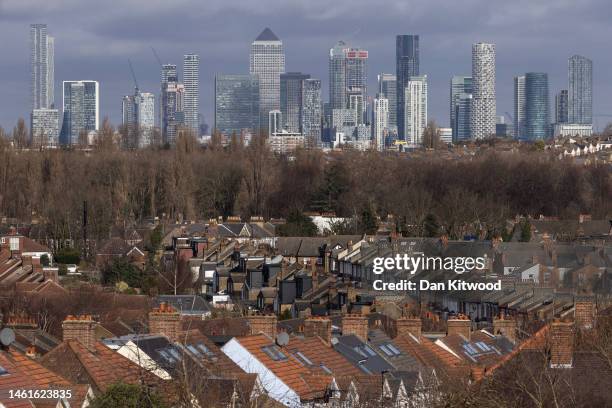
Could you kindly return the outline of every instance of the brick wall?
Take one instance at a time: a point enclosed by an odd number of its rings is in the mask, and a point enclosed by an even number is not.
[[[579,300],[578,299],[574,302],[575,312],[575,322],[577,327],[581,329],[589,329],[593,328],[594,324],[595,314],[595,305],[593,301],[589,299]]]
[[[265,334],[272,339],[276,339],[277,329],[277,317],[274,315],[254,315],[248,317],[248,321],[251,335],[257,334],[261,332]]]
[[[572,367],[574,338],[574,322],[566,322],[554,321],[551,326],[551,337],[550,341],[551,347],[551,358],[550,363],[552,368],[568,368]]]
[[[313,337],[318,336],[322,339],[328,344],[332,343],[331,342],[332,327],[331,320],[326,318],[307,318],[304,322],[304,337]]]
[[[63,339],[64,341],[77,340],[88,348],[94,350],[96,341],[95,334],[95,329],[98,323],[89,315],[74,316],[70,315],[62,322]]]
[[[362,340],[367,342],[368,336],[368,321],[365,316],[360,315],[356,315],[348,314],[343,316],[342,323],[342,334],[345,335],[354,334]]]
[[[397,333],[398,336],[405,336],[411,334],[417,338],[420,338],[422,330],[422,322],[420,318],[413,318],[403,317],[398,319],[397,319],[396,323]]]
[[[447,335],[460,334],[464,336],[465,338],[469,340],[471,335],[471,320],[466,317],[458,317],[460,318],[455,318],[447,320]]]
[[[181,331],[181,320],[179,312],[177,311],[171,306],[165,303],[161,303],[159,308],[153,309],[149,314],[149,333],[154,334],[163,335],[172,341],[177,341],[179,334]]]

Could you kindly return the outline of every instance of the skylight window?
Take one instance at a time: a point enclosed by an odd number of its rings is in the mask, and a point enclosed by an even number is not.
[[[0,375],[5,375],[9,374],[8,370],[2,366],[0,366]]]
[[[320,368],[328,374],[332,374],[332,372],[328,367],[323,364],[322,365],[321,363]]]
[[[277,346],[274,345],[270,346],[266,346],[262,347],[262,349],[271,359],[275,361],[280,361],[285,360],[288,358],[287,357]]]
[[[312,366],[313,364],[304,354],[299,351],[295,353],[296,354],[302,362],[306,364],[307,365]]]
[[[400,355],[401,353],[399,349],[392,344],[390,343],[386,345],[388,346],[387,347],[393,351],[396,355]]]
[[[393,345],[389,343],[390,344],[384,344],[379,346],[379,347],[386,355],[390,357],[394,357],[399,355],[401,354],[399,350]]]

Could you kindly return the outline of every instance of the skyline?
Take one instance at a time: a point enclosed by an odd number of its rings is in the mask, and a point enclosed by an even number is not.
[[[237,13],[231,6],[215,4],[199,5],[185,1],[183,5],[191,5],[194,11],[174,33],[156,29],[156,19],[166,8],[156,3],[146,10],[134,11],[134,22],[150,22],[136,30],[123,16],[111,21],[109,16],[93,18],[91,28],[76,19],[68,21],[57,14],[67,10],[64,2],[54,2],[43,7],[34,7],[35,2],[18,3],[5,0],[0,11],[3,35],[10,29],[14,40],[0,46],[1,51],[14,56],[0,67],[1,85],[8,97],[0,104],[0,126],[11,129],[19,116],[27,119],[29,103],[28,43],[30,23],[46,23],[55,38],[55,93],[63,80],[93,79],[100,82],[101,118],[108,116],[115,125],[121,122],[121,98],[132,93],[133,85],[127,60],[132,59],[141,91],[159,93],[159,67],[150,48],[155,47],[163,62],[180,65],[185,53],[200,54],[200,110],[209,126],[213,124],[214,74],[248,74],[249,47],[264,27],[269,26],[283,42],[286,55],[286,72],[300,71],[322,80],[322,96],[327,100],[328,78],[328,51],[339,40],[344,40],[352,47],[364,48],[369,52],[368,83],[369,97],[375,97],[376,78],[379,73],[393,74],[395,70],[395,34],[416,34],[420,36],[421,72],[429,77],[429,113],[442,126],[448,126],[449,82],[452,75],[469,75],[471,71],[471,45],[475,42],[490,42],[497,45],[497,113],[512,112],[512,78],[525,72],[546,72],[549,76],[550,97],[567,86],[567,59],[576,53],[594,61],[594,114],[605,114],[612,110],[612,102],[606,98],[606,84],[612,81],[612,74],[596,69],[607,64],[606,46],[597,47],[600,37],[584,34],[590,29],[556,25],[553,33],[549,33],[553,21],[569,17],[569,7],[561,5],[530,8],[525,2],[514,3],[512,7],[496,2],[496,11],[487,6],[483,10],[491,21],[478,17],[475,25],[457,27],[453,21],[446,25],[427,25],[433,15],[428,6],[413,4],[414,10],[403,10],[400,4],[390,1],[382,3],[396,13],[384,9],[376,15],[364,13],[370,6],[359,2],[351,7],[340,0],[325,16],[318,18],[311,12],[299,13],[288,22],[288,10],[304,10],[301,4],[285,5],[270,1],[263,5],[277,4],[275,16],[266,16],[249,6]],[[508,23],[522,19],[526,21],[545,21],[536,30],[528,28],[517,33],[508,32]],[[207,13],[206,20],[224,15],[227,25],[195,23],[192,19]],[[355,12],[361,17],[339,26],[328,23],[341,18],[343,11],[351,15]],[[458,18],[466,15],[463,9],[454,5],[440,12],[442,17],[452,11]],[[141,2],[116,3],[119,14],[130,10]],[[595,116],[594,123],[601,129],[608,119]],[[378,29],[383,17],[387,18],[384,30]],[[74,5],[75,12],[83,10],[80,5]],[[593,5],[580,8],[590,12]],[[572,18],[581,14],[572,9]],[[313,10],[323,7],[315,2]],[[508,21],[498,18],[504,13]],[[400,16],[409,17],[402,23]],[[491,29],[493,22],[498,32]]]

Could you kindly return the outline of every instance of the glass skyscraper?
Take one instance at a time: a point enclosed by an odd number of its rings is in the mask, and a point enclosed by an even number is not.
[[[310,75],[297,72],[283,73],[280,75],[280,109],[282,113],[283,124],[284,128],[290,132],[296,133],[300,132],[301,111],[303,101],[302,92],[304,80],[310,78]]]
[[[68,145],[74,145],[79,143],[79,136],[84,132],[97,131],[99,128],[99,82],[85,80],[83,81],[63,81],[63,111],[64,109],[61,137],[61,142]]]
[[[546,73],[525,73],[525,122],[526,138],[529,140],[540,140],[545,139],[550,135],[549,101],[548,76]]]
[[[53,107],[54,103],[54,42],[53,38],[47,35],[47,24],[32,24],[30,27],[30,57],[31,79],[31,109],[44,109]]]
[[[455,129],[452,130],[452,134],[453,142],[459,142],[465,140],[469,140],[471,136],[470,119],[471,121],[471,111],[473,95],[470,93],[463,93],[457,96],[455,107]]]
[[[592,124],[592,61],[586,57],[575,55],[568,59],[568,122],[575,124]]]
[[[259,131],[260,127],[260,110],[259,106],[260,96],[260,87],[257,75],[228,75],[218,74],[215,78],[215,129],[222,134],[228,136],[235,134],[239,136],[243,133],[254,133]]]
[[[466,94],[472,94],[472,77],[468,76],[454,76],[451,78],[450,89],[450,126],[452,130],[453,139],[457,139],[458,129],[456,121],[457,108],[459,103],[459,99],[461,95]],[[469,123],[468,125],[468,135],[469,133]]]
[[[124,96],[122,100],[122,113],[123,125],[127,133],[129,147],[135,148],[136,147],[143,148],[149,146],[152,141],[153,132],[155,123],[155,95],[151,93],[141,93],[136,89],[135,94]]]
[[[184,96],[184,125],[199,136],[199,56],[194,54],[188,54],[184,56],[183,65],[183,83],[185,91]]]
[[[404,94],[409,81],[411,77],[419,75],[419,35],[398,35],[396,38],[396,78],[397,90],[396,94],[397,98],[397,115],[398,135],[400,139],[407,140],[405,132],[405,101]]]
[[[351,48],[346,51],[346,74],[347,102],[349,107],[356,110],[357,114],[358,123],[361,124],[365,122],[365,117],[367,98],[367,71],[368,51],[358,48]]]
[[[383,98],[388,100],[388,129],[396,131],[397,129],[397,82],[395,74],[390,74],[382,73],[378,75],[378,88],[379,98]]]
[[[329,92],[330,110],[347,108],[346,79],[346,52],[348,48],[347,44],[340,40],[334,47],[330,49],[329,58]]]
[[[259,75],[259,93],[260,123],[265,124],[268,119],[268,113],[273,110],[280,110],[280,74],[285,72],[285,56],[282,42],[269,28],[265,28],[259,35],[251,45],[250,62],[250,73]]]

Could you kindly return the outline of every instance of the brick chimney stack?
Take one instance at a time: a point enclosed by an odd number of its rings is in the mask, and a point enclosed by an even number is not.
[[[149,314],[149,331],[151,334],[164,335],[171,341],[177,341],[179,334],[181,331],[181,322],[180,313],[171,306],[164,302],[162,302],[159,307],[152,310]]]
[[[78,316],[68,315],[62,324],[63,340],[66,341],[77,340],[89,349],[91,350],[95,349],[96,338],[95,337],[95,330],[97,326],[97,322],[93,319],[91,315],[82,315]]]
[[[556,320],[551,325],[551,357],[550,362],[551,368],[571,368],[573,360],[574,330],[574,322],[563,322]]]
[[[493,334],[497,336],[498,335],[503,335],[514,343],[516,343],[517,339],[516,333],[517,329],[517,322],[512,318],[506,317],[504,313],[502,312],[499,317],[494,317],[493,322]]]
[[[574,301],[574,313],[576,326],[580,329],[592,329],[594,326],[596,313],[595,312],[596,307],[592,297],[585,296],[583,297],[576,297]]]
[[[456,317],[447,320],[447,335],[449,336],[455,334],[459,334],[463,336],[469,341],[471,334],[471,321],[469,317],[461,314]]]
[[[362,341],[367,342],[368,338],[368,321],[366,317],[359,314],[345,314],[342,319],[342,335],[348,335],[353,334],[360,338]]]
[[[327,345],[331,344],[332,327],[331,320],[327,318],[320,317],[320,318],[315,317],[305,318],[304,325],[304,337],[312,337],[319,336]]]
[[[422,323],[421,319],[417,317],[413,318],[405,317],[400,317],[396,322],[397,336],[406,336],[411,333],[417,339],[421,337],[422,327]]]
[[[253,335],[260,333],[263,333],[269,337],[274,340],[276,338],[277,330],[277,317],[274,315],[253,315],[247,317],[250,328],[250,334]]]

